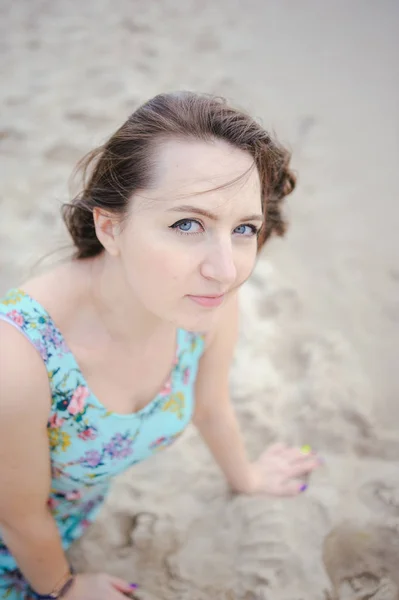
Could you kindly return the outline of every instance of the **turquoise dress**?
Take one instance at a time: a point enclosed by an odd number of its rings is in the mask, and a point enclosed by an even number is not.
[[[92,393],[73,355],[51,317],[41,305],[22,290],[13,289],[0,302],[0,319],[7,321],[18,329],[38,350],[47,369],[52,396],[52,404],[48,420],[48,436],[51,456],[52,486],[48,504],[57,524],[65,550],[78,538],[95,518],[107,494],[112,478],[169,445],[182,434],[192,416],[194,404],[194,387],[200,358],[204,349],[204,341],[201,335],[179,330],[177,334],[177,349],[174,366],[170,376],[160,392],[146,407],[135,413],[123,415],[108,411]],[[19,600],[26,597],[27,586],[14,559],[0,538],[0,598]]]

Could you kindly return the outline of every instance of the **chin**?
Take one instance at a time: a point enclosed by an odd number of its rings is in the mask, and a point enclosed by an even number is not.
[[[219,309],[215,309],[201,315],[188,315],[184,317],[180,315],[180,318],[175,319],[175,323],[178,328],[194,333],[207,333],[211,331],[214,327],[218,320],[219,313]]]

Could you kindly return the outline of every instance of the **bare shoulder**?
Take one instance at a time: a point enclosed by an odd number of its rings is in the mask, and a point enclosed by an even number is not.
[[[78,265],[73,264],[70,262],[66,262],[54,266],[41,274],[24,282],[20,287],[42,305],[51,315],[57,321],[61,313],[61,317],[65,311],[69,313],[69,307],[78,305],[80,298],[76,298],[79,294],[83,281],[85,281],[85,274],[82,273],[83,269]]]
[[[6,420],[7,415],[22,415],[26,418],[32,416],[38,420],[47,418],[51,407],[51,396],[47,372],[44,364],[38,352],[31,342],[25,338],[23,334],[8,322],[0,320],[0,411],[2,415],[2,421]]]

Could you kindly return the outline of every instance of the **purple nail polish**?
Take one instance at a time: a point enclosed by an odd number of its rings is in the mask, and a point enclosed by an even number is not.
[[[301,489],[298,491],[303,492],[308,488],[308,484],[303,484],[300,488]]]
[[[129,586],[131,589],[137,589],[138,587],[139,586],[135,583],[130,583]]]

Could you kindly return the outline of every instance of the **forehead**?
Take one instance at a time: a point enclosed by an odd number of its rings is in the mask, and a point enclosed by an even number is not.
[[[181,204],[190,197],[204,208],[220,212],[229,211],[259,211],[261,204],[261,189],[259,175],[250,154],[221,140],[209,141],[186,141],[173,140],[162,143],[156,153],[155,162],[154,185],[133,203],[138,211],[146,205],[153,210],[165,210]],[[148,200],[161,201],[148,203]]]

